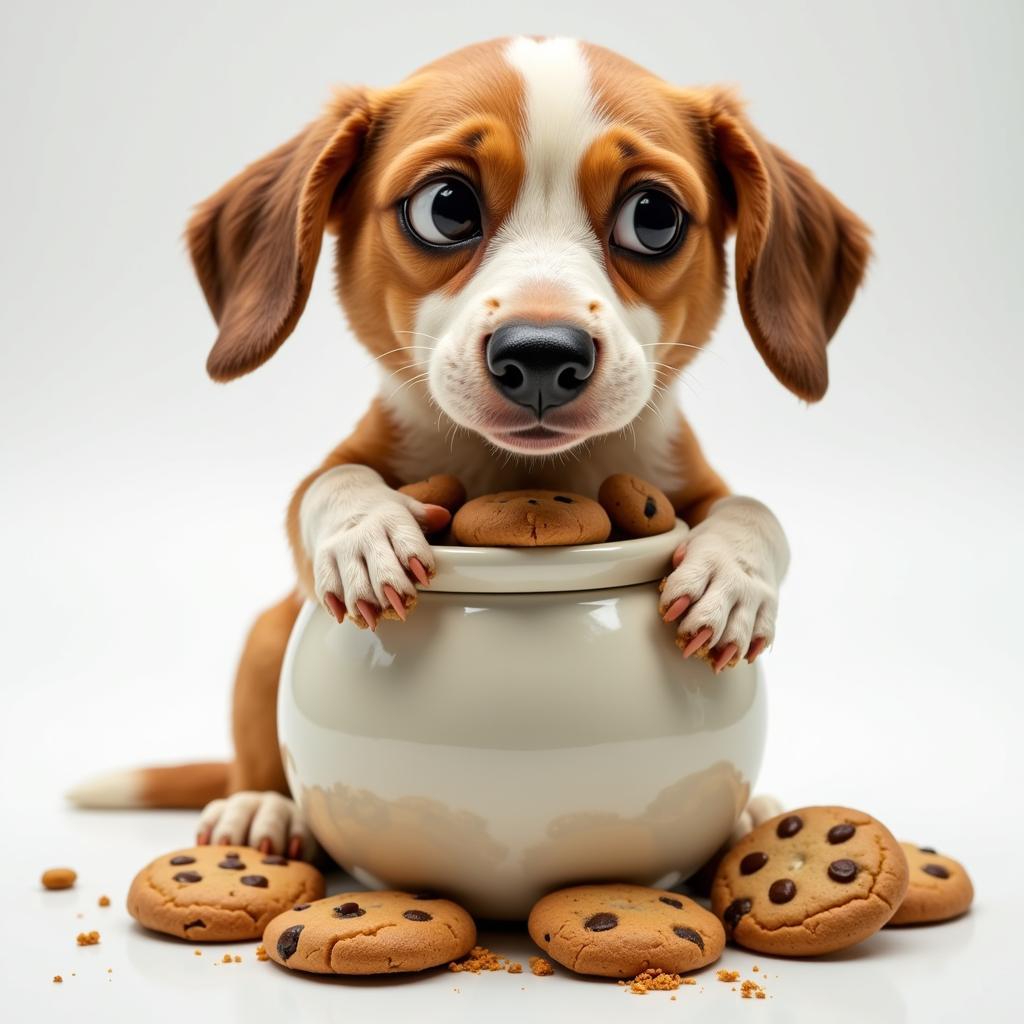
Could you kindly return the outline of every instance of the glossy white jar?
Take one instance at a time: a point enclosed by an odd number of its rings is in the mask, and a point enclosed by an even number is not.
[[[522,550],[438,547],[438,575],[406,623],[382,622],[376,634],[337,623],[312,602],[300,614],[286,654],[279,695],[278,730],[289,783],[317,838],[331,856],[364,884],[447,893],[480,917],[523,918],[540,895],[565,884],[598,879],[652,884],[692,872],[724,841],[748,798],[761,760],[766,718],[759,670],[744,663],[718,677],[699,659],[683,660],[669,627],[658,620],[658,584],[687,528],[681,523],[661,537],[578,547]]]

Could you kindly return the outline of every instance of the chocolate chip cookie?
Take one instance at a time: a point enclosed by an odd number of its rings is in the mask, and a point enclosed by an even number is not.
[[[905,896],[888,925],[905,925],[946,921],[965,913],[973,899],[973,885],[966,871],[960,863],[946,856],[938,854],[935,849],[904,842],[901,846],[909,864],[910,882]]]
[[[476,498],[464,505],[456,514],[453,523],[453,536],[462,545],[516,547],[558,546],[597,543],[607,540],[612,526],[605,510],[595,501],[575,493],[543,490],[503,491]]]
[[[610,476],[601,485],[597,499],[607,513],[614,527],[627,537],[640,537],[651,536],[667,532],[673,528],[676,522],[675,510],[667,497],[660,489],[636,476],[622,473]]]
[[[750,950],[781,955],[815,955],[846,948],[876,933],[892,916],[903,899],[908,885],[908,860],[887,828],[868,814],[841,807],[827,806],[806,808],[769,819],[740,840],[723,858],[712,886],[712,909],[723,920],[728,937]]]
[[[197,942],[256,939],[268,923],[288,907],[322,897],[324,890],[324,877],[312,865],[242,846],[200,846],[171,852],[153,861],[137,874],[128,893],[127,909],[144,927]]]
[[[446,899],[395,891],[341,893],[306,905],[300,904],[269,922],[262,939],[269,957],[285,967],[303,972],[360,975],[417,971],[447,963],[466,954],[476,943],[476,926],[466,910]]]
[[[530,911],[528,927],[531,938],[547,955],[577,973],[629,979],[650,967],[677,974],[706,966],[719,958],[726,942],[723,929],[716,917],[688,898],[670,891],[625,884],[579,886],[560,890],[543,897]]]

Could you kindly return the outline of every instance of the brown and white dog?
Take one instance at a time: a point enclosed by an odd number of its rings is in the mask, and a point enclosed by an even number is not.
[[[726,286],[725,240],[735,231],[736,288],[744,323],[767,366],[786,387],[807,402],[822,398],[828,383],[826,345],[847,311],[869,256],[866,227],[802,166],[760,136],[727,89],[678,89],[608,50],[567,39],[513,38],[474,45],[424,67],[394,89],[343,89],[310,127],[239,174],[199,207],[186,231],[195,270],[220,330],[206,367],[218,382],[244,375],[268,360],[294,329],[306,303],[325,230],[336,234],[337,293],[357,337],[379,360],[384,386],[356,428],[296,490],[287,519],[299,580],[298,591],[259,618],[246,644],[234,690],[235,762],[120,773],[81,788],[76,799],[91,805],[202,806],[199,841],[261,844],[266,850],[311,851],[311,841],[287,791],[276,738],[275,699],[284,647],[303,598],[314,597],[339,620],[374,629],[379,618],[406,618],[435,561],[421,527],[443,526],[448,513],[396,492],[396,486],[437,473],[455,473],[471,495],[531,485],[595,494],[605,476],[627,469],[660,485],[693,529],[661,594],[660,611],[686,657],[702,649],[720,670],[740,656],[752,661],[774,638],[778,588],[788,562],[787,542],[773,514],[754,499],[729,495],[673,401],[668,387],[708,339],[722,309]]]

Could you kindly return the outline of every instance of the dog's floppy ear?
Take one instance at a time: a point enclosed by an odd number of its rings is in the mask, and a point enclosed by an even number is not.
[[[841,322],[862,279],[870,253],[868,227],[815,179],[808,169],[765,140],[752,127],[733,94],[716,89],[702,95],[716,165],[736,231],[736,283],[743,320],[761,356],[778,379],[795,394],[810,402],[822,398],[828,387],[827,344]]]
[[[307,300],[333,200],[343,178],[355,165],[371,121],[368,105],[363,92],[349,89],[337,96],[323,116],[287,143],[251,165],[198,206],[185,232],[193,265],[220,332],[206,362],[209,375],[217,381],[228,381],[249,372],[268,360],[292,332]]]

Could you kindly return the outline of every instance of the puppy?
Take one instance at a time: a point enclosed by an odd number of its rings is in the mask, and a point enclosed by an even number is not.
[[[675,88],[613,52],[567,39],[513,38],[471,46],[422,68],[395,89],[343,89],[309,127],[238,175],[199,206],[186,231],[195,271],[220,330],[206,365],[215,381],[230,381],[265,363],[293,331],[307,300],[325,230],[336,236],[334,261],[339,298],[355,334],[378,360],[383,386],[355,430],[297,487],[287,522],[298,575],[298,590],[259,618],[248,639],[234,689],[235,762],[122,773],[82,788],[76,798],[91,805],[203,806],[198,841],[247,843],[297,856],[313,845],[287,790],[276,737],[275,700],[284,647],[303,598],[313,597],[341,622],[373,630],[381,619],[405,619],[435,569],[424,531],[444,526],[449,513],[397,492],[398,485],[441,472],[457,474],[472,495],[531,485],[595,494],[605,476],[627,469],[660,485],[692,530],[661,590],[660,612],[685,657],[702,652],[719,671],[743,657],[752,662],[774,638],[778,589],[789,559],[785,536],[771,511],[751,498],[730,496],[674,402],[670,386],[712,334],[726,294],[726,239],[735,233],[735,288],[746,329],[772,374],[799,398],[816,402],[828,388],[826,349],[860,283],[869,253],[866,227],[801,165],[759,135],[729,90]]]

